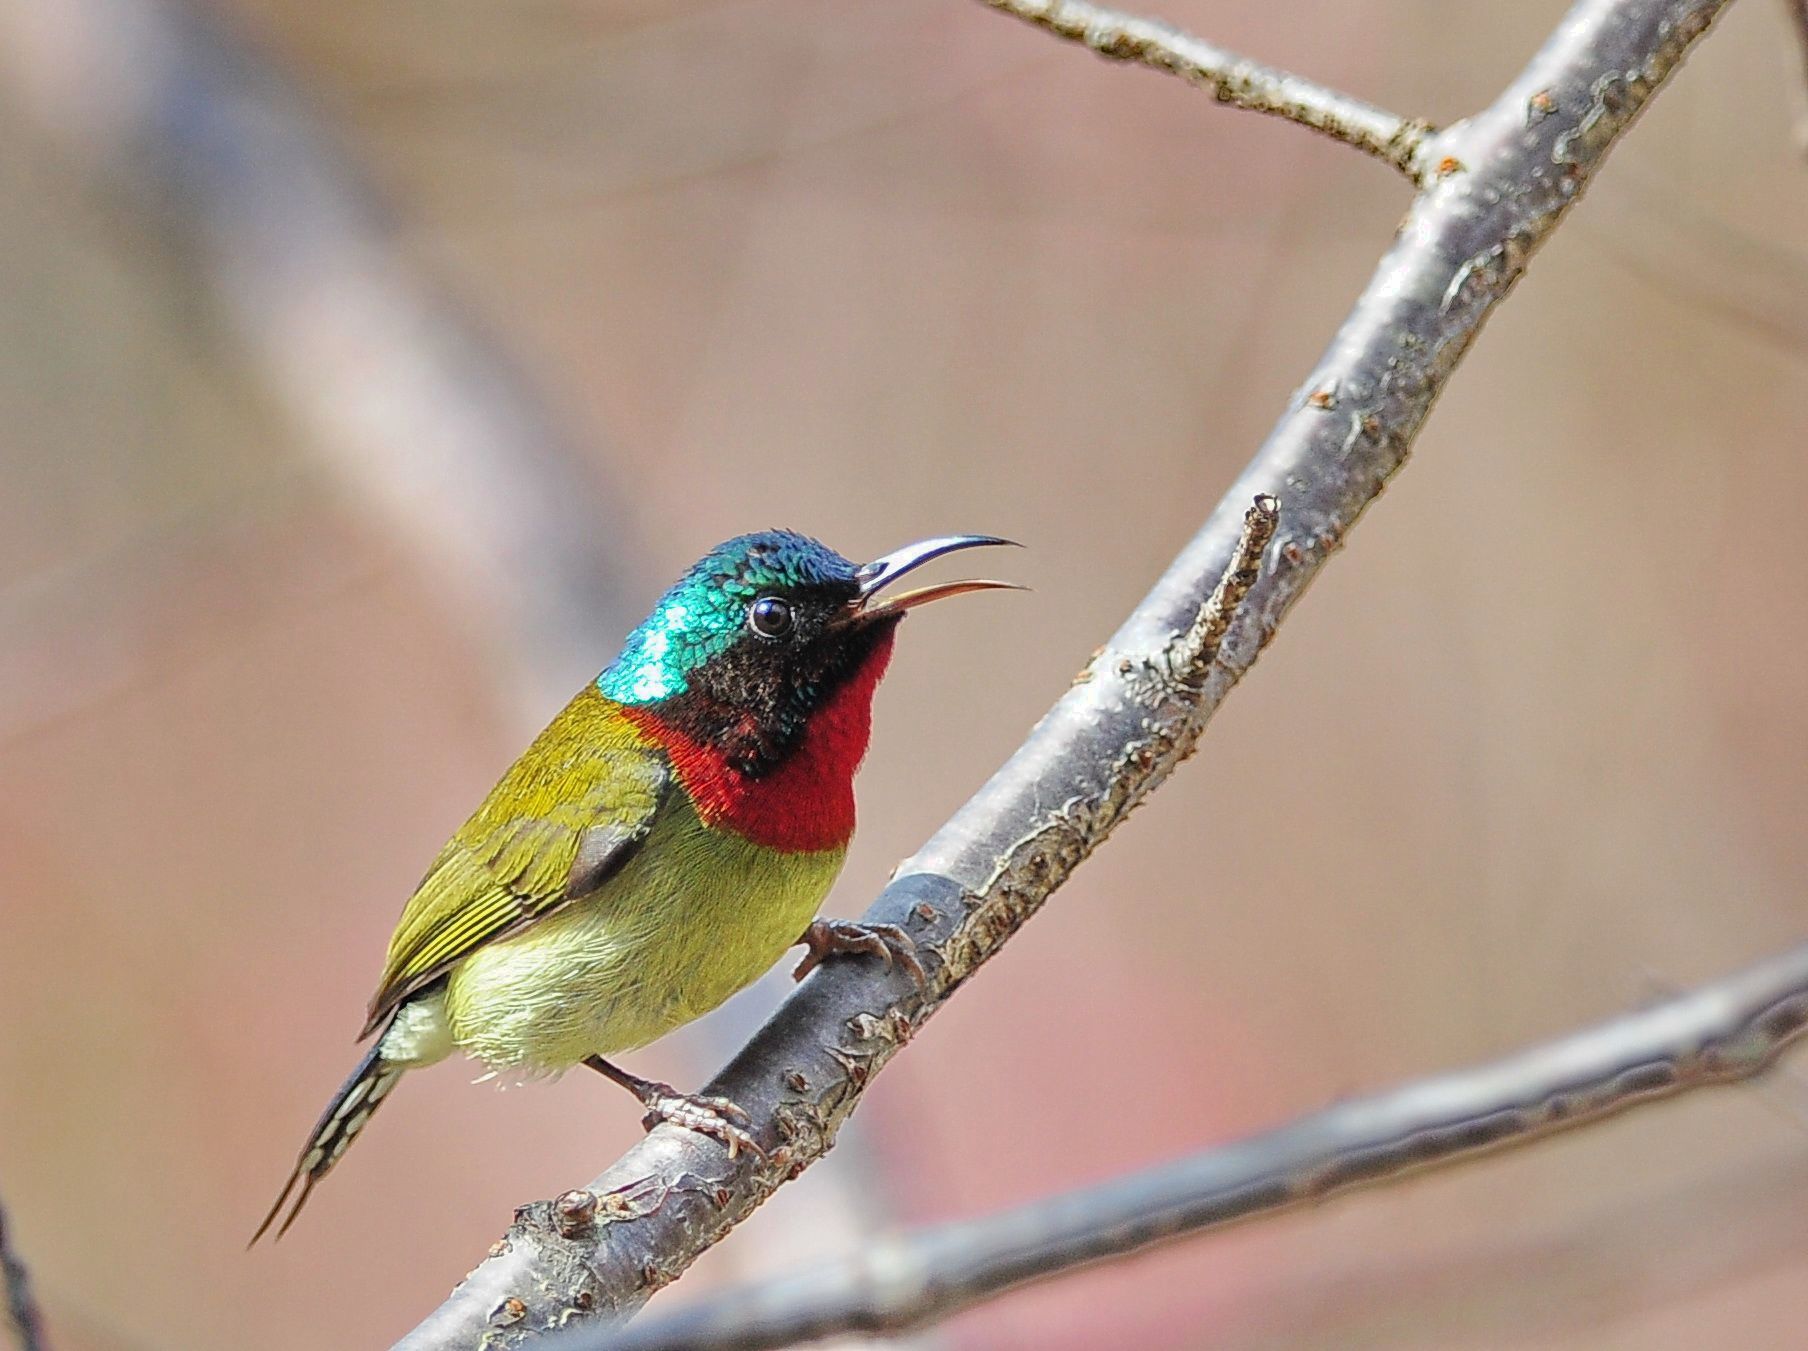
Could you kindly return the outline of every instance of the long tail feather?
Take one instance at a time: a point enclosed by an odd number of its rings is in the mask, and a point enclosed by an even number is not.
[[[380,1056],[380,1037],[336,1094],[319,1119],[277,1199],[247,1246],[254,1245],[270,1228],[290,1196],[299,1187],[293,1206],[276,1231],[277,1240],[289,1229],[305,1205],[314,1186],[332,1169],[404,1072],[403,1067],[386,1062]]]

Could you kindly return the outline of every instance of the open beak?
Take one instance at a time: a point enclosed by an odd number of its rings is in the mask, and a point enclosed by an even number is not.
[[[875,602],[878,593],[905,575],[941,556],[965,549],[984,546],[1016,546],[1014,541],[992,536],[967,535],[934,538],[908,545],[862,566],[855,575],[859,591],[857,601],[858,612],[867,615],[900,613],[935,600],[975,591],[997,589],[1027,589],[1014,583],[976,579],[944,583],[918,588]]]

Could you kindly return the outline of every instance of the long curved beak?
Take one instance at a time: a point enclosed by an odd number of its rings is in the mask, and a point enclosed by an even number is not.
[[[919,588],[890,597],[877,604],[872,603],[879,592],[907,574],[935,559],[960,550],[985,546],[1017,546],[1015,541],[992,536],[964,535],[933,538],[908,545],[862,566],[855,574],[858,589],[857,606],[863,614],[897,613],[943,598],[975,591],[995,589],[1027,589],[1013,583],[978,579],[950,582]]]

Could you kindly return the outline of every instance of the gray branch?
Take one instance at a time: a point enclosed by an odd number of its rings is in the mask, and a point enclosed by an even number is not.
[[[770,1157],[729,1162],[719,1144],[682,1130],[660,1126],[591,1183],[591,1198],[525,1206],[487,1260],[400,1345],[406,1348],[515,1347],[550,1327],[633,1312],[784,1183],[821,1158],[869,1083],[919,1026],[1014,933],[1111,830],[1190,753],[1208,718],[1270,640],[1283,617],[1397,469],[1467,347],[1637,115],[1728,0],[1581,0],[1509,88],[1477,115],[1432,138],[1425,151],[1450,168],[1424,187],[1362,296],[1261,450],[1185,550],[1003,767],[908,861],[866,914],[867,921],[900,925],[914,936],[930,973],[926,989],[868,962],[830,963],[807,980],[705,1090],[739,1102]],[[1169,657],[1234,561],[1247,503],[1258,493],[1281,498],[1284,516],[1261,571],[1208,671],[1176,680]]]
[[[1425,121],[1405,119],[1345,94],[1282,70],[1266,67],[1160,21],[1132,16],[1085,0],[984,0],[988,5],[1062,37],[1081,42],[1104,58],[1139,63],[1177,76],[1212,92],[1220,102],[1299,123],[1384,161],[1418,184],[1437,166],[1423,154],[1434,128]]]
[[[1577,1128],[1629,1108],[1756,1075],[1808,1027],[1808,944],[1698,990],[1480,1067],[1417,1081],[1295,1120],[1275,1130],[1161,1166],[976,1221],[937,1227],[875,1245],[854,1259],[792,1277],[737,1289],[624,1329],[592,1327],[546,1340],[545,1351],[754,1351],[854,1332],[895,1333],[934,1322],[1027,1283],[1254,1216],[1317,1204],[1342,1193]]]
[[[13,1242],[4,1208],[0,1208],[0,1285],[4,1286],[7,1313],[18,1351],[45,1351],[47,1344],[44,1337],[41,1317],[32,1290],[28,1271]]]

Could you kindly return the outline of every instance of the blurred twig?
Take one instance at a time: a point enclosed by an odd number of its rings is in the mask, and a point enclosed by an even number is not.
[[[1281,70],[1267,67],[1157,20],[1136,17],[1084,0],[983,0],[988,5],[1059,36],[1081,42],[1104,58],[1138,63],[1165,71],[1211,91],[1220,102],[1293,121],[1375,156],[1418,183],[1425,174],[1424,145],[1435,129],[1427,122],[1399,117],[1358,99]]]
[[[615,502],[602,483],[603,460],[576,442],[501,344],[401,251],[382,209],[308,104],[215,14],[172,0],[0,0],[0,74],[47,138],[109,187],[140,218],[160,224],[231,336],[359,505],[438,582],[454,618],[490,644],[529,707],[561,702],[631,617],[618,599],[636,557]]]
[[[1025,1283],[1239,1220],[1318,1203],[1355,1187],[1379,1183],[1586,1125],[1628,1108],[1756,1075],[1808,1027],[1808,944],[1711,985],[1484,1066],[1417,1081],[1308,1116],[1273,1131],[1081,1191],[1048,1198],[1000,1215],[906,1235],[822,1270],[732,1290],[627,1329],[593,1329],[544,1343],[547,1351],[752,1351],[858,1331],[891,1333],[934,1322]]]
[[[1424,152],[1441,170],[1423,187],[1360,299],[1263,447],[1161,580],[1001,769],[897,873],[865,918],[907,928],[930,972],[927,989],[868,963],[831,964],[814,973],[705,1091],[740,1103],[770,1157],[730,1163],[717,1143],[676,1128],[658,1127],[590,1185],[601,1199],[591,1222],[564,1225],[545,1202],[524,1207],[491,1256],[400,1345],[414,1351],[484,1344],[507,1349],[578,1318],[630,1314],[779,1187],[824,1155],[872,1078],[919,1026],[1015,932],[1124,817],[1190,753],[1206,722],[1404,459],[1438,395],[1483,325],[1645,104],[1728,0],[1580,0],[1517,79],[1487,108],[1428,140]],[[1207,673],[1197,682],[1164,676],[1162,657],[1195,620],[1236,556],[1250,499],[1263,492],[1284,499],[1285,515],[1263,568]]]
[[[1592,235],[1609,255],[1646,283],[1783,351],[1799,354],[1808,350],[1808,257],[1729,222],[1708,202],[1679,185],[1631,172],[1617,173],[1609,186],[1598,193],[1588,217],[1578,224],[1578,233]]]
[[[1802,74],[1804,87],[1808,87],[1808,0],[1784,0],[1784,5],[1796,35],[1803,66]],[[1804,113],[1798,119],[1796,131],[1797,149],[1808,156],[1808,113]]]
[[[4,1208],[0,1205],[0,1280],[4,1283],[7,1309],[19,1351],[45,1351],[47,1344],[43,1334],[41,1317],[32,1292],[28,1270],[13,1245]]]

